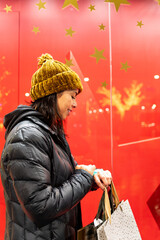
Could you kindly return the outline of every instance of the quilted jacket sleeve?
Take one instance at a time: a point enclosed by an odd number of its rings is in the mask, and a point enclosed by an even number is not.
[[[14,136],[10,142],[6,147],[7,159],[9,159],[7,167],[10,176],[13,182],[14,189],[16,193],[18,199],[24,211],[28,216],[36,225],[40,227],[48,223],[72,208],[84,197],[87,192],[91,189],[93,181],[93,177],[87,172],[83,170],[75,170],[75,171],[68,180],[65,181],[62,185],[57,188],[51,186],[51,183],[50,168],[51,170],[49,141],[40,130],[32,127],[29,129],[20,129]]]

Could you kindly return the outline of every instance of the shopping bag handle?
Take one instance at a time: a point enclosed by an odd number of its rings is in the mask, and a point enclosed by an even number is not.
[[[110,187],[111,195],[109,200],[109,197],[107,188],[105,188],[105,191],[104,191],[99,204],[98,211],[96,215],[96,219],[100,218],[100,216],[103,212],[104,214],[101,216],[103,221],[107,220],[109,217],[109,221],[111,221],[111,205],[110,201],[113,201],[114,198],[114,203],[116,208],[117,208],[120,202],[119,203],[119,199],[113,182],[112,180]]]
[[[105,207],[105,218],[108,219],[109,219],[110,224],[111,222],[111,209],[109,197],[107,189],[105,187],[105,205],[104,203]],[[120,202],[119,199],[117,192],[114,185],[113,181],[112,181],[110,186],[112,195],[113,195],[115,207],[117,208]]]
[[[108,194],[108,191],[105,187],[105,217],[106,221],[108,218],[111,223],[111,208]]]
[[[111,189],[114,199],[114,200],[116,207],[117,208],[120,203],[118,195],[114,184],[112,180],[111,185]]]

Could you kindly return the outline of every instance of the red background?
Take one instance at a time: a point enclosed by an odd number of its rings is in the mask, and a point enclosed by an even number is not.
[[[46,7],[39,10],[37,4],[39,0],[27,0],[23,1],[17,0],[0,0],[0,155],[4,145],[4,135],[3,118],[5,114],[14,109],[20,104],[30,103],[30,98],[24,95],[29,92],[32,74],[37,70],[37,57],[46,52],[50,53],[54,59],[64,62],[71,59],[74,66],[70,66],[80,75],[85,90],[78,97],[78,107],[67,120],[65,124],[72,153],[78,162],[87,164],[94,163],[99,168],[109,169],[112,173],[115,185],[120,199],[129,199],[134,214],[143,240],[158,239],[160,234],[158,225],[160,218],[160,201],[156,200],[159,204],[155,206],[153,201],[148,208],[147,201],[159,186],[160,178],[160,162],[159,158],[160,130],[159,120],[160,116],[160,79],[155,79],[153,75],[160,75],[160,28],[159,24],[160,14],[160,5],[158,0],[129,0],[130,5],[126,4],[121,4],[117,12],[114,4],[98,0],[77,0],[79,10],[70,5],[63,9],[64,0],[44,0]],[[93,221],[102,192],[100,190],[89,194],[82,200],[83,220],[84,225]],[[5,218],[5,208],[2,185],[0,181],[0,240],[4,238]],[[96,58],[91,56],[95,53],[95,47],[98,51],[102,51],[105,58],[96,62]],[[66,30],[71,27],[74,32],[72,36],[66,34]],[[12,12],[5,12],[6,4],[11,7]],[[127,62],[129,69],[121,69],[122,65]],[[89,11],[90,4],[95,5],[95,10]],[[98,93],[100,89],[106,91],[107,95]],[[40,28],[38,33],[33,32],[34,27]],[[137,26],[138,21],[142,21],[143,26]],[[100,30],[99,25],[105,25],[104,30]],[[88,77],[89,81],[85,82],[83,77]],[[158,210],[153,215],[152,208]],[[106,82],[106,87],[102,88],[103,82]],[[134,91],[138,85],[140,90]],[[127,105],[127,98],[129,100],[130,105]],[[153,194],[157,198],[160,194]],[[112,95],[112,101],[109,100]]]

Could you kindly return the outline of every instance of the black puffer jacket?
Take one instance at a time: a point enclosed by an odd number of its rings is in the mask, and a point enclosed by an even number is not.
[[[2,164],[1,175],[4,190],[6,206],[6,223],[5,240],[47,240],[52,239],[57,240],[72,239],[76,239],[76,231],[81,225],[80,201],[91,188],[93,182],[93,178],[90,174],[83,170],[75,170],[75,163],[71,155],[68,145],[64,137],[64,142],[60,141],[55,132],[51,130],[45,122],[45,120],[41,114],[30,107],[21,105],[16,110],[5,116],[4,124],[7,129],[6,134],[6,143],[2,153],[1,164]]]

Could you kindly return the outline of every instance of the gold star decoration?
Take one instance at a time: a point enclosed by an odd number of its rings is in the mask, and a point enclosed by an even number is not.
[[[103,55],[104,50],[99,51],[96,47],[95,49],[95,53],[89,56],[97,58],[96,59],[96,63],[98,63],[100,59],[106,59]]]
[[[65,59],[65,63],[68,67],[73,66],[75,65],[72,63],[72,59],[68,60],[69,59]]]
[[[65,1],[62,8],[64,9],[65,8],[71,5],[73,7],[78,10],[79,10],[79,7],[77,1],[79,0],[65,0]]]
[[[70,29],[66,29],[66,35],[70,35],[72,38],[73,33],[74,33],[76,32],[72,30],[72,27],[68,28]]]
[[[39,31],[40,33],[39,27],[35,27],[34,25],[32,32],[34,32],[36,35]]]
[[[121,4],[126,4],[130,5],[130,3],[126,0],[105,0],[105,2],[109,2],[114,3],[117,13]]]
[[[43,1],[39,0],[39,3],[35,4],[39,7],[39,10],[43,8],[44,9],[46,9],[44,5],[47,3],[45,2],[41,2]]]
[[[12,6],[8,6],[6,3],[6,7],[4,9],[7,13],[12,11],[12,8],[11,10]]]
[[[105,30],[105,28],[106,26],[102,24],[100,25],[99,26],[99,30]]]
[[[109,85],[105,82],[107,81],[105,81],[101,83],[101,86],[105,88],[107,87],[105,86]]]
[[[137,25],[135,26],[139,26],[141,28],[142,25],[145,25],[141,22],[143,21],[137,21]]]
[[[125,70],[127,73],[128,68],[132,67],[128,65],[127,60],[125,63],[121,63],[122,67],[121,66],[121,70]]]
[[[96,10],[95,9],[95,5],[89,4],[91,5],[87,8],[91,10],[90,11]]]

